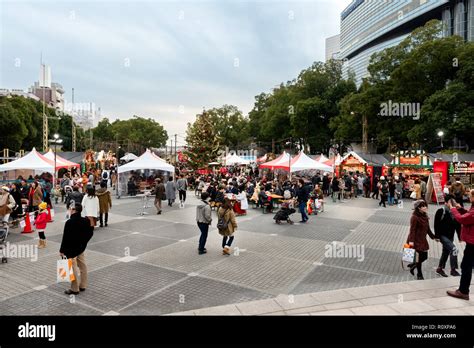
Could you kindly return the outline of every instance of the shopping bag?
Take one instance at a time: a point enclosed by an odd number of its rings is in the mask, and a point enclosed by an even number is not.
[[[23,230],[25,228],[26,224],[25,219],[21,219],[19,224],[21,229]]]
[[[72,259],[69,259],[63,258],[59,260],[57,260],[57,282],[71,282],[75,280],[75,278],[72,267]]]
[[[50,215],[51,219],[53,219],[55,214],[54,209],[50,209]]]
[[[403,248],[402,261],[410,263],[413,263],[415,260],[415,249],[411,248],[405,248],[407,247]]]
[[[410,198],[412,199],[416,199],[416,192],[414,191],[410,194]]]

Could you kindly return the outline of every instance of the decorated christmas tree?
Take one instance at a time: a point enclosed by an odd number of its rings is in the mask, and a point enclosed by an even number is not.
[[[194,169],[206,168],[210,162],[216,161],[218,157],[220,146],[220,138],[219,138],[209,115],[204,111],[203,113],[196,116],[196,121],[192,124],[188,123],[186,142],[187,142],[187,148],[185,152],[189,162],[189,165]]]

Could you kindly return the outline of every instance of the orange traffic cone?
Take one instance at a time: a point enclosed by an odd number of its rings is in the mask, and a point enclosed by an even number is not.
[[[26,213],[25,216],[25,225],[24,229],[22,233],[31,233],[33,232],[30,220],[30,215],[27,211]]]
[[[49,206],[48,206],[47,210],[48,214],[48,221],[46,222],[53,222],[51,215],[51,210]]]

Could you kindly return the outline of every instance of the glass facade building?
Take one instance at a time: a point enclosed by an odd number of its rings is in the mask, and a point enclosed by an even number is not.
[[[362,78],[367,76],[367,68],[371,55],[388,47],[394,46],[401,42],[412,31],[418,27],[422,26],[431,19],[439,19],[445,23],[443,35],[458,35],[467,40],[474,40],[474,0],[354,0],[341,14],[341,27],[340,42],[341,50],[338,57],[344,61],[344,71],[346,78],[349,71],[354,72],[358,86],[362,82]]]

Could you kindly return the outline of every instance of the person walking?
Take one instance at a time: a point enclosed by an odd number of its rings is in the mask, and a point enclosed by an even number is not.
[[[370,175],[367,175],[364,179],[363,183],[364,189],[364,194],[365,198],[370,198],[370,191],[371,179]]]
[[[154,181],[156,181],[155,192],[155,200],[154,204],[157,210],[157,215],[160,215],[162,212],[162,199],[166,200],[166,198],[165,187],[160,178],[158,178]]]
[[[206,192],[202,192],[201,196],[201,200],[199,204],[196,208],[196,217],[197,223],[201,233],[198,246],[198,254],[200,255],[204,254],[208,251],[205,247],[207,239],[209,228],[211,224],[212,220],[212,215],[211,208],[207,201],[210,195]]]
[[[395,183],[393,178],[391,178],[388,184],[388,202],[390,206],[394,205],[395,201],[395,192],[396,188]]]
[[[299,179],[298,184],[298,188],[296,193],[297,199],[298,204],[302,219],[299,223],[306,223],[309,219],[306,213],[306,210],[307,202],[309,198],[309,193],[306,187],[305,186],[304,181],[303,179]]]
[[[379,184],[378,186],[379,181],[379,177],[376,175],[375,175],[373,180],[372,187],[372,193],[371,198],[374,199],[378,200],[379,196]]]
[[[472,270],[474,262],[474,190],[470,190],[470,199],[471,207],[469,211],[465,210],[457,201],[455,205],[453,201],[448,202],[448,207],[450,208],[454,218],[461,224],[461,241],[464,241],[466,244],[463,257],[461,264],[461,274],[460,285],[457,290],[448,290],[447,293],[450,296],[466,300],[469,300],[469,296],[472,274]]]
[[[230,248],[234,239],[234,233],[237,229],[237,225],[234,212],[233,213],[232,205],[231,201],[226,197],[224,200],[224,204],[220,207],[217,213],[218,217],[218,228],[219,234],[223,235],[222,245],[223,251],[223,255],[230,255]]]
[[[88,276],[87,267],[84,254],[87,244],[93,235],[93,228],[90,224],[89,218],[81,217],[82,207],[81,203],[77,203],[71,206],[70,211],[70,218],[65,223],[63,235],[59,252],[61,257],[65,257],[72,260],[72,267],[75,278],[75,280],[71,282],[71,288],[65,291],[65,294],[70,295],[77,295],[81,291],[85,291],[88,285]]]
[[[109,211],[112,207],[112,203],[111,196],[110,192],[107,189],[107,184],[105,181],[101,181],[100,187],[97,191],[96,194],[99,200],[99,215],[100,227],[104,226],[104,221],[107,228],[108,225],[108,215]],[[104,216],[105,217],[105,221],[103,220]]]
[[[429,225],[429,218],[427,214],[428,208],[427,203],[423,200],[417,200],[414,204],[414,210],[410,222],[410,231],[407,239],[407,243],[416,250],[415,262],[408,265],[411,274],[414,275],[415,267],[417,270],[417,279],[422,280],[424,279],[422,271],[422,264],[428,257],[429,245],[426,238],[427,234],[431,239],[435,239],[435,236],[432,232]]]
[[[332,194],[331,192],[333,202],[336,202],[336,195],[340,202],[341,194],[339,188],[339,181],[337,177],[335,176],[334,176],[331,183],[332,190]]]
[[[176,185],[174,181],[173,182],[173,177],[170,176],[168,181],[166,184],[165,190],[168,201],[168,204],[171,208],[176,198]]]
[[[389,191],[389,186],[384,176],[381,176],[380,178],[379,187],[380,195],[381,199],[379,203],[379,206],[382,206],[382,204],[385,209],[386,207],[386,203]]]
[[[422,199],[421,187],[420,180],[421,179],[416,179],[415,182],[414,186],[413,184],[413,189],[415,200],[419,200]]]
[[[48,213],[47,208],[48,206],[46,202],[43,202],[39,204],[39,212],[35,219],[34,224],[37,230],[39,238],[39,243],[37,247],[41,249],[46,247],[46,243],[45,230],[47,225],[48,219]]]
[[[85,218],[86,217],[89,219],[91,227],[94,228],[97,223],[97,217],[99,213],[99,200],[96,194],[94,186],[88,186],[86,190],[86,194],[82,200],[82,205]]]
[[[450,189],[450,193],[454,196],[455,201],[462,207],[464,207],[463,199],[465,192],[465,188],[464,184],[460,181],[460,177],[455,177],[455,182],[451,185]]]
[[[435,235],[441,242],[443,246],[443,250],[436,273],[444,277],[449,277],[444,271],[448,257],[450,256],[451,276],[457,276],[461,275],[457,272],[458,264],[457,256],[458,252],[454,244],[454,236],[456,231],[459,234],[461,226],[454,218],[448,206],[448,201],[453,198],[448,195],[445,198],[445,204],[435,212],[434,225]]]
[[[180,174],[180,178],[177,181],[177,189],[179,194],[180,206],[182,209],[184,206],[184,204],[186,200],[186,193],[188,185],[187,180],[183,174]]]
[[[3,226],[8,225],[10,215],[14,209],[16,204],[15,200],[11,194],[10,195],[10,190],[7,186],[3,186],[1,190],[0,191],[0,218],[2,218],[2,222]]]
[[[11,216],[14,221],[16,220],[23,215],[23,209],[21,199],[21,193],[16,182],[11,185],[10,194],[14,200],[16,205],[11,213]]]
[[[327,172],[323,174],[322,183],[322,190],[324,195],[327,196],[329,195],[330,180]]]

